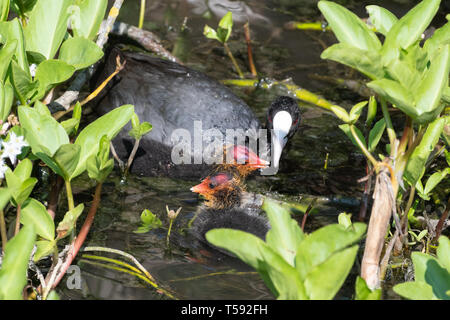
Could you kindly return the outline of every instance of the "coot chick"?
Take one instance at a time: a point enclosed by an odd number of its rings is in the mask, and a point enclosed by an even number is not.
[[[190,231],[197,239],[217,249],[206,241],[205,235],[209,230],[217,228],[230,228],[240,230],[251,233],[263,239],[270,228],[268,220],[261,213],[262,197],[249,200],[239,176],[233,175],[228,172],[219,172],[206,178],[199,184],[191,188],[191,191],[201,194],[207,201],[202,204],[197,210],[195,219],[192,224]]]
[[[131,168],[131,172],[148,176],[161,175],[180,178],[202,178],[217,158],[205,159],[212,141],[218,142],[222,146],[226,144],[227,130],[232,130],[236,133],[243,133],[247,140],[245,133],[256,135],[261,127],[260,123],[250,108],[228,88],[202,73],[176,63],[141,53],[131,52],[113,48],[109,54],[99,81],[103,80],[115,70],[117,54],[121,56],[121,61],[126,60],[125,68],[118,74],[99,97],[96,109],[100,115],[124,104],[133,104],[140,120],[150,122],[153,127],[152,131],[141,139],[140,145]],[[281,150],[289,133],[298,128],[299,113],[297,104],[293,98],[284,97],[272,103],[268,124],[278,133],[272,136],[275,154],[273,162],[278,166]],[[127,158],[132,149],[134,142],[127,132],[132,128],[129,123],[118,135],[113,142],[118,155],[122,158]],[[290,103],[294,108],[285,108]],[[285,113],[293,111],[289,117]],[[282,113],[278,115],[278,107]]]

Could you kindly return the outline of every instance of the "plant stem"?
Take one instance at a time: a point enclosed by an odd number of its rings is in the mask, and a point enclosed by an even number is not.
[[[166,245],[169,246],[169,242],[171,230],[173,222],[173,219],[170,219],[170,221],[167,235],[166,240]]]
[[[250,31],[249,22],[248,22],[244,25],[245,39],[246,37],[247,46],[247,50],[249,62],[250,70],[253,76],[253,77],[257,77],[257,72],[254,64],[252,51],[251,42]]]
[[[2,243],[2,249],[4,253],[7,242],[7,236],[6,225],[4,217],[4,211],[2,210],[0,210],[0,232]]]
[[[73,209],[74,209],[74,201],[70,181],[65,181],[66,191],[67,195],[68,205],[69,211]]]
[[[141,29],[142,29],[144,21],[145,13],[146,4],[146,0],[141,0],[140,14],[138,27]]]
[[[435,233],[436,231],[435,241],[436,239],[437,241],[441,234],[445,220],[446,220],[449,214],[450,206],[450,196],[449,198],[446,207],[446,208],[439,221],[437,225],[436,226]]]
[[[126,167],[124,172],[124,176],[126,177],[128,173],[130,167],[133,161],[139,146],[140,140],[141,139],[136,139],[131,153],[128,159]]]
[[[396,134],[394,129],[392,123],[385,99],[382,97],[380,97],[380,102],[383,115],[384,118],[386,123],[386,128],[389,138],[391,149],[391,155],[393,154],[394,150],[394,143],[396,139]]]
[[[377,165],[377,161],[370,153],[361,141],[356,133],[353,123],[352,125],[351,123],[350,128],[351,132],[353,137],[357,143],[361,150],[367,158],[372,164],[375,168]]]
[[[240,78],[243,79],[244,77],[244,76],[235,59],[227,43],[225,41],[223,44],[226,51],[234,66]]]
[[[15,230],[14,235],[17,235],[20,229],[20,220],[21,206],[19,203],[17,206],[17,212],[16,219]]]

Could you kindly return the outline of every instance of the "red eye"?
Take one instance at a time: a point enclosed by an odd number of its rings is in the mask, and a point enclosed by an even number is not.
[[[269,122],[273,123],[272,122],[272,117],[269,116],[268,118]]]
[[[298,123],[298,119],[296,119],[293,124],[294,125],[296,125]]]

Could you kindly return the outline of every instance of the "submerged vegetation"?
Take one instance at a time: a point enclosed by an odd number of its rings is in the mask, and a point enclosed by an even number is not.
[[[204,35],[221,43],[240,79],[225,80],[224,84],[266,88],[277,82],[299,99],[332,112],[343,123],[338,126],[365,157],[368,175],[364,180],[369,189],[376,186],[364,196],[373,198],[369,224],[352,221],[351,216],[342,212],[336,219],[338,223],[325,226],[308,233],[302,229],[315,201],[305,211],[301,227],[291,214],[298,209],[295,204],[284,203],[265,197],[263,207],[271,226],[264,240],[243,231],[222,228],[209,231],[205,237],[212,245],[227,250],[256,270],[276,299],[334,299],[351,272],[357,275],[352,298],[362,300],[383,298],[383,282],[390,267],[392,254],[412,258],[415,280],[393,286],[394,292],[407,299],[450,299],[450,241],[443,233],[448,221],[450,199],[439,199],[447,202],[445,211],[434,221],[419,209],[434,198],[434,193],[450,173],[450,116],[449,112],[450,22],[435,30],[431,37],[423,39],[423,35],[439,8],[440,0],[423,0],[401,18],[381,7],[373,5],[367,7],[371,26],[349,10],[334,2],[319,0],[318,7],[328,24],[302,24],[298,29],[331,30],[339,42],[323,50],[321,58],[334,61],[356,70],[369,79],[370,99],[357,103],[349,110],[288,82],[246,79],[228,44],[233,26],[232,12],[225,14],[215,29],[205,25]],[[169,298],[175,299],[177,295],[160,287],[150,273],[132,256],[116,249],[93,247],[82,248],[100,204],[102,187],[114,168],[114,156],[125,180],[143,136],[153,129],[149,122],[140,122],[132,105],[124,105],[82,127],[83,108],[126,63],[117,60],[117,69],[106,82],[84,99],[79,99],[80,91],[94,72],[95,65],[103,56],[103,48],[123,1],[116,0],[105,19],[108,0],[0,0],[0,99],[1,141],[0,158],[0,231],[2,247],[0,257],[0,299],[58,299],[57,286],[80,251],[105,251],[124,256],[136,265],[109,258],[83,254],[82,260],[92,264],[107,260],[109,268],[135,276]],[[165,243],[168,249],[176,227],[175,221],[181,210],[166,207],[168,225],[147,209],[140,214],[141,224],[134,233],[142,234],[154,229],[165,229]],[[128,133],[136,142],[126,162],[118,158],[111,141],[129,121],[132,129]],[[72,181],[83,174],[95,182],[95,191],[91,204],[80,202],[72,191]],[[246,29],[248,59],[253,78],[257,75],[253,61],[248,23]],[[56,213],[60,196],[67,201],[67,210],[61,219]],[[139,28],[144,25],[145,1],[141,0]],[[51,183],[43,181],[41,171],[46,167]],[[36,190],[43,187],[48,189],[46,197]],[[77,228],[77,220],[84,218],[83,224]],[[358,217],[364,222],[365,211]],[[362,253],[360,264],[358,252]]]

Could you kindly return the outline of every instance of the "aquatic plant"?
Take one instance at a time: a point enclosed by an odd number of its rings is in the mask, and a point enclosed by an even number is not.
[[[353,265],[359,247],[356,243],[362,238],[366,230],[366,225],[362,223],[351,223],[350,218],[345,214],[339,217],[340,223],[328,225],[308,234],[303,233],[296,221],[290,217],[290,212],[274,201],[265,198],[263,206],[271,224],[271,228],[266,235],[265,241],[249,233],[243,231],[223,228],[210,230],[206,234],[206,239],[214,245],[228,250],[236,255],[240,259],[257,270],[267,286],[277,299],[298,299],[302,300],[317,299],[331,299],[335,296],[347,277]]]
[[[1,153],[0,224],[2,247],[0,278],[0,299],[21,299],[27,279],[28,264],[32,265],[47,256],[52,256],[52,267],[45,276],[35,267],[41,286],[33,287],[31,296],[46,299],[58,297],[53,291],[64,275],[87,236],[99,204],[102,185],[115,165],[110,156],[110,141],[129,121],[133,119],[133,133],[137,140],[152,128],[148,123],[140,124],[136,118],[133,105],[125,105],[113,110],[79,130],[82,106],[95,95],[97,91],[84,100],[75,104],[62,114],[53,115],[47,105],[57,85],[67,82],[76,72],[80,75],[103,56],[102,45],[109,27],[99,34],[100,25],[105,15],[108,0],[69,0],[53,1],[47,0],[21,1],[0,0],[0,41],[2,45],[0,52],[0,115],[3,126],[0,133],[3,144]],[[85,209],[84,203],[77,204],[72,193],[71,180],[86,172],[97,183],[94,198],[83,225],[77,235],[76,224]],[[54,182],[46,208],[44,199],[38,200],[34,191],[37,181],[33,175],[33,166],[39,163],[50,168]],[[55,221],[55,212],[62,182],[65,186],[68,210],[61,221]],[[16,214],[15,235],[8,240],[5,217]],[[116,1],[110,13],[109,24],[113,23],[122,1]],[[19,17],[8,21],[9,9],[14,10]],[[62,121],[56,120],[71,110],[73,116]],[[61,255],[57,247],[64,243],[69,244]],[[71,36],[67,28],[70,20]],[[98,36],[97,43],[93,41]]]
[[[425,196],[445,175],[447,171],[434,175],[426,192],[421,187],[421,180],[429,166],[429,160],[436,156],[431,153],[441,138],[448,148],[449,138],[443,127],[449,125],[450,116],[443,111],[450,101],[450,89],[448,85],[450,62],[450,21],[435,31],[433,36],[428,39],[421,45],[423,33],[439,8],[440,0],[424,0],[399,19],[386,9],[376,6],[367,7],[371,21],[384,38],[383,44],[375,33],[353,13],[338,4],[327,1],[320,1],[318,5],[339,42],[329,47],[322,53],[321,57],[339,62],[359,71],[371,80],[366,85],[374,91],[381,106],[383,118],[370,129],[368,145],[356,124],[367,102],[356,104],[349,113],[344,108],[337,106],[332,107],[332,111],[346,124],[339,126],[352,140],[369,160],[369,171],[374,170],[377,175],[373,203],[361,273],[370,288],[378,288],[383,274],[383,267],[380,272],[380,258],[390,218],[394,216],[396,229],[386,254],[386,261],[394,244],[399,248],[405,243],[408,225],[408,215],[417,189]],[[401,139],[392,124],[388,103],[405,114],[405,123]],[[372,154],[386,127],[389,143],[386,147],[390,155],[380,155],[378,159]],[[373,98],[368,113],[370,115],[366,123],[370,125],[376,113],[376,104]],[[402,212],[396,212],[397,207],[402,208]],[[436,154],[443,153],[443,146]]]

